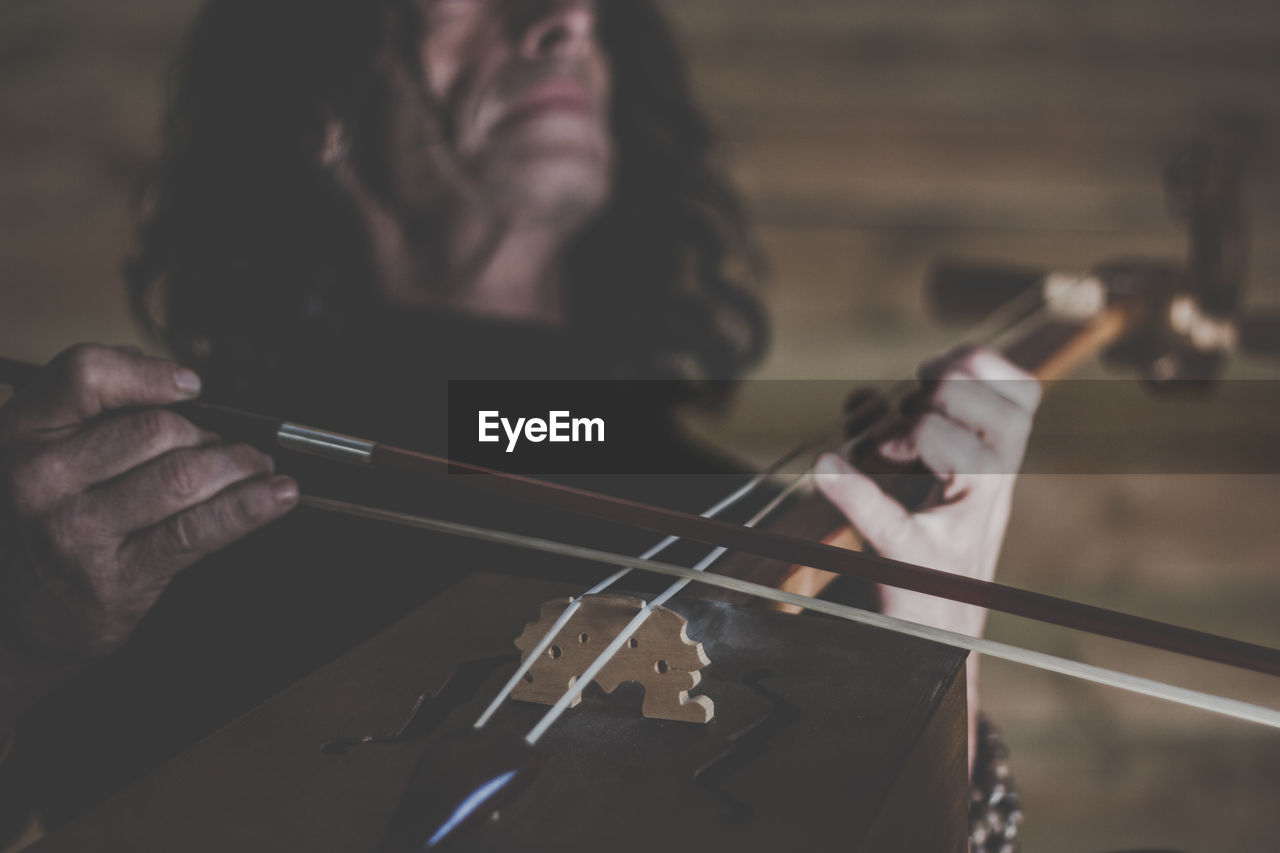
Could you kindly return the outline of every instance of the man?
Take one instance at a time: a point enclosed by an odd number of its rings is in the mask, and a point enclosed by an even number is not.
[[[0,411],[4,493],[0,533],[5,608],[0,653],[0,730],[16,733],[8,765],[54,822],[66,818],[382,626],[441,586],[405,555],[427,546],[293,513],[301,489],[328,476],[296,466],[285,476],[262,451],[224,441],[161,407],[202,395],[360,434],[429,445],[440,437],[440,381],[457,377],[729,379],[758,358],[765,334],[760,309],[730,272],[754,269],[736,201],[711,164],[712,141],[689,96],[674,46],[648,0],[310,0],[214,0],[196,26],[169,116],[164,167],[150,199],[129,281],[137,308],[192,370],[126,350],[84,345],[66,352]],[[951,503],[914,517],[846,463],[828,455],[819,465],[819,484],[877,549],[889,556],[990,579],[1008,517],[1012,477],[975,474],[1016,470],[1038,396],[1021,372],[991,353],[969,350],[928,368],[937,380],[913,429],[884,448],[894,458],[922,461],[949,483]],[[983,615],[886,588],[885,612],[977,633]],[[655,413],[654,444],[663,453],[697,455],[674,429],[666,406]],[[537,529],[544,519],[522,513],[518,522]],[[342,484],[358,491],[372,485],[351,477]],[[697,511],[702,495],[681,495]]]

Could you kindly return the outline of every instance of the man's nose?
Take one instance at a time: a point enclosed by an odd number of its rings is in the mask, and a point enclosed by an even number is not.
[[[582,55],[590,48],[595,37],[596,12],[594,0],[535,0],[528,5],[527,16],[518,37],[520,52],[525,58],[534,59],[556,56],[569,56]]]

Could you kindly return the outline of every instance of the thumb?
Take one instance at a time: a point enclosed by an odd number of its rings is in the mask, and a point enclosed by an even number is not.
[[[912,517],[903,506],[883,491],[873,480],[836,454],[824,453],[814,465],[814,479],[818,488],[846,517],[878,552],[891,552],[909,530],[912,523]]]

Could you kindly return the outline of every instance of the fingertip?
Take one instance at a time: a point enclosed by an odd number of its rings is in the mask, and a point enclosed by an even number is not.
[[[1037,377],[994,350],[984,348],[975,352],[974,357],[970,364],[970,370],[973,375],[991,386],[1002,396],[1027,411],[1033,411],[1037,408],[1043,394],[1043,386]]]
[[[861,491],[865,477],[857,468],[836,453],[824,453],[815,463],[813,470],[815,484],[819,491],[835,504],[841,505],[851,499],[850,496]]]
[[[823,452],[814,463],[814,474],[820,477],[832,477],[852,473],[853,467],[837,454],[830,452]]]
[[[814,477],[817,488],[835,508],[877,548],[895,539],[904,524],[910,519],[904,508],[888,495],[867,475],[838,457],[834,457],[832,465],[828,469],[836,472],[838,476],[828,474]]]
[[[202,382],[200,378],[195,372],[183,367],[177,367],[172,375],[174,385],[179,392],[189,397],[195,397],[199,395],[202,389]]]
[[[300,491],[298,483],[291,477],[282,475],[274,477],[268,483],[273,497],[278,506],[285,508],[291,508],[297,504],[300,498]]]
[[[918,456],[914,443],[909,437],[903,436],[889,439],[881,443],[877,448],[877,452],[887,461],[902,464],[907,464],[916,460]]]
[[[1002,380],[1006,381],[1025,380],[1036,380],[1035,376],[1016,364],[1003,354],[986,346],[973,349],[967,361],[971,373],[977,378],[985,380]]]

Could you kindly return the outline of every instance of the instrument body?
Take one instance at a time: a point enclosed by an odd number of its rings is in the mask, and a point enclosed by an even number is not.
[[[806,850],[966,851],[968,790],[964,740],[964,652],[858,625],[697,601],[682,601],[691,637],[702,639],[713,662],[698,690],[716,699],[717,718],[705,726],[641,718],[636,692],[606,696],[595,689],[539,745],[544,761],[530,787],[487,823],[449,847],[459,850],[600,850],[787,849],[803,838]],[[564,584],[480,573],[434,600],[384,634],[272,699],[38,845],[38,853],[91,849],[261,851],[290,849],[349,851],[377,849],[419,756],[433,741],[466,731],[518,659],[514,640],[544,601],[576,590]],[[424,689],[442,699],[442,707],[426,711],[438,723],[420,739],[351,749],[343,755],[323,754],[320,746],[333,736],[392,724]],[[539,704],[508,703],[487,728],[496,736],[524,732],[544,710]]]
[[[714,623],[716,641],[727,643],[706,683],[740,702],[703,740],[642,722],[639,715],[577,713],[547,741],[546,774],[496,820],[456,843],[464,849],[513,849],[532,832],[561,849],[595,849],[618,832],[613,815],[625,814],[625,837],[639,849],[653,849],[661,842],[735,844],[741,849],[769,849],[810,830],[848,845],[850,828],[866,849],[928,849],[963,849],[964,761],[963,655],[954,651],[931,662],[896,647],[881,661],[870,661],[879,640],[843,625],[692,604],[695,625]],[[331,716],[270,703],[178,761],[192,774],[172,776],[172,765],[124,794],[125,808],[117,801],[80,820],[46,847],[54,851],[91,833],[136,849],[192,848],[191,835],[220,840],[209,849],[256,849],[260,839],[275,838],[264,850],[296,845],[303,826],[317,850],[343,838],[361,850],[381,835],[396,797],[385,784],[349,787],[350,780],[325,765],[304,769],[302,734],[320,744],[339,733],[309,728]],[[1232,340],[1220,331],[1221,305],[1198,300],[1197,283],[1207,277],[1205,255],[1193,253],[1194,274],[1149,262],[1104,265],[1091,274],[1067,278],[1071,289],[1101,294],[1098,300],[1068,298],[1062,311],[1053,303],[1060,275],[1036,280],[1050,315],[1004,347],[1009,358],[1049,383],[1086,356],[1105,348],[1155,381],[1213,376]],[[309,697],[317,709],[336,710],[335,697],[361,693],[361,716],[345,725],[367,729],[397,691],[444,683],[480,649],[498,650],[531,615],[526,609],[511,631],[491,625],[493,602],[503,595],[493,588],[483,597],[430,615],[431,623],[453,630],[411,644],[435,667],[415,681],[402,670],[379,689],[369,690],[343,661],[305,683],[304,693],[326,679],[340,686]],[[775,549],[772,560],[736,555],[717,571],[772,582],[784,589],[816,596],[832,576],[779,558]],[[811,499],[792,508],[773,526],[792,535],[857,549],[862,543],[823,502]],[[743,799],[719,792],[733,801],[729,817],[711,814],[703,781],[749,753],[754,757],[727,778],[734,784],[758,777],[752,799],[768,804],[770,823],[743,820]],[[938,492],[925,474],[876,461],[874,432],[855,446],[855,456],[915,508],[927,508]],[[241,781],[252,772],[248,760],[262,744],[269,744],[280,773],[263,775],[260,800],[251,805],[260,834],[226,829],[250,798]],[[355,461],[396,462],[402,470],[449,472],[450,462],[362,442]],[[846,774],[873,746],[865,738],[896,749],[894,761],[866,764],[867,775],[851,786]],[[445,709],[438,731],[464,730],[484,700]],[[183,795],[184,779],[202,779],[229,798],[202,805]],[[904,708],[927,718],[910,732],[876,730],[875,723],[901,716]],[[793,743],[783,732],[759,755],[746,742],[781,721],[785,732],[804,731]],[[351,810],[368,818],[348,837],[349,824],[331,813],[375,793],[379,800]],[[913,696],[885,693],[926,671],[936,676]],[[518,705],[494,725],[528,728]],[[211,742],[240,755],[236,764],[208,756]],[[393,668],[360,654],[354,657],[389,680]],[[378,770],[404,787],[408,764]],[[767,660],[776,652],[777,670],[747,672],[742,667]],[[939,815],[940,824],[898,818],[917,810]],[[727,623],[766,620],[757,631],[724,630]],[[480,613],[484,639],[459,623]],[[872,669],[833,679],[850,660]],[[497,675],[476,691],[488,696],[502,679]],[[775,839],[760,828],[776,823],[786,831]],[[601,774],[622,774],[625,785],[606,784]],[[813,726],[795,716],[809,710],[820,715]],[[752,695],[774,700],[752,712]],[[766,678],[783,678],[783,686],[761,687]],[[520,603],[527,609],[546,599],[545,594]],[[630,801],[620,810],[611,807],[619,795]],[[915,799],[912,810],[898,804],[903,796]],[[718,622],[707,613],[737,613]],[[1211,232],[1201,221],[1192,235]],[[139,821],[135,808],[156,818]],[[290,433],[290,441],[315,439]]]

